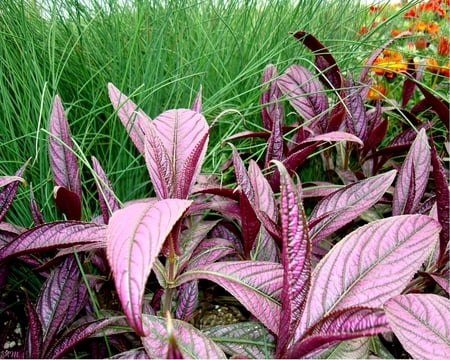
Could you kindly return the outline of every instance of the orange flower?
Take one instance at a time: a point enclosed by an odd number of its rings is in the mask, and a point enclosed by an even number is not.
[[[439,71],[439,75],[443,76],[448,77],[450,78],[450,59],[446,64],[440,67]]]
[[[397,72],[403,72],[407,70],[407,63],[403,60],[403,56],[399,52],[389,49],[385,49],[381,55],[375,60],[373,64],[376,67],[372,67],[371,70],[372,71],[379,75],[383,75],[389,78],[393,78]]]
[[[419,5],[418,10],[422,12],[424,11],[428,11],[437,13],[440,16],[445,16],[445,10],[441,8],[439,1],[435,1],[432,0],[428,1]]]
[[[425,32],[425,31],[427,28],[427,23],[423,21],[418,21],[414,24],[413,29],[414,30],[418,32]]]
[[[439,25],[437,23],[433,22],[429,23],[427,23],[426,32],[433,35],[433,34],[437,34],[439,30]]]
[[[432,58],[426,58],[425,60],[426,70],[427,70],[434,73],[439,73],[440,68],[438,63],[436,59]]]
[[[407,11],[404,15],[404,18],[413,18],[417,17],[417,14],[415,8],[411,8],[411,9]]]
[[[400,34],[402,31],[401,29],[393,29],[391,32],[391,36],[394,37]]]
[[[437,52],[439,55],[446,56],[450,56],[450,42],[449,38],[442,36],[440,36],[437,48]]]
[[[372,100],[379,100],[384,98],[387,92],[386,87],[382,84],[373,84],[369,89],[367,96],[367,99]]]

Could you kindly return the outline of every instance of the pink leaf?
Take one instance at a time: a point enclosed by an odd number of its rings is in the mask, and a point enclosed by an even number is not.
[[[322,134],[316,135],[308,138],[301,143],[315,142],[317,141],[326,142],[334,142],[341,141],[354,142],[362,146],[363,146],[363,144],[362,140],[358,137],[349,133],[341,131],[331,131],[333,132],[329,132]]]
[[[78,195],[81,200],[82,197],[80,176],[77,158],[73,151],[73,144],[66,116],[59,95],[55,95],[49,127],[50,136],[49,137],[49,148],[50,162],[52,167],[53,177],[55,185],[64,187]]]
[[[207,147],[209,128],[205,118],[197,112],[189,109],[177,109],[164,112],[147,125],[145,140],[145,156],[148,169],[157,194],[159,199],[174,197],[179,198],[187,198],[200,170]]]
[[[111,102],[115,110],[116,110],[121,121],[134,144],[140,153],[143,154],[144,150],[144,132],[145,124],[151,121],[151,119],[129,99],[122,93],[110,82],[108,85],[108,91]]]
[[[321,260],[313,272],[309,296],[297,334],[298,337],[309,327],[316,323],[319,319],[337,310],[354,306],[380,307],[387,299],[400,293],[411,279],[413,275],[429,255],[436,243],[440,229],[439,223],[430,217],[421,215],[404,215],[376,221],[361,227],[344,238]]]
[[[198,358],[203,359],[226,359],[225,355],[218,345],[216,344],[199,330],[193,326],[183,321],[177,320],[172,320],[172,336],[177,340],[178,349],[184,357],[194,359]],[[143,314],[143,324],[147,335],[141,338],[142,343],[148,355],[152,358],[166,358],[168,351],[169,343],[167,327],[167,319],[161,317]]]
[[[322,199],[315,207],[309,218],[309,222],[314,224],[310,230],[311,239],[313,243],[317,243],[326,237],[356,218],[376,203],[387,190],[392,183],[397,172],[393,170],[384,174],[378,175],[346,186],[336,191]]]
[[[180,275],[177,279],[177,286],[188,281],[199,279],[204,279],[212,281],[221,286],[230,293],[250,312],[268,328],[276,334],[278,331],[280,308],[279,298],[282,286],[282,268],[280,264],[260,261],[222,261],[216,263],[205,265],[195,269],[191,269]]]
[[[282,233],[282,256],[283,274],[282,303],[277,348],[277,358],[284,357],[288,345],[300,320],[304,309],[310,286],[311,276],[311,245],[309,237],[309,232],[306,217],[301,198],[294,183],[281,163],[276,163],[280,172],[280,186],[281,195],[280,206]]]
[[[4,187],[0,193],[0,222],[4,217],[7,211],[12,203],[20,182],[24,183],[25,182],[21,177],[25,170],[27,166],[29,161],[28,161],[18,170],[17,170],[14,176],[8,176],[2,177],[0,187]]]
[[[414,213],[423,195],[429,178],[431,155],[425,131],[423,128],[418,134],[409,151],[402,165],[395,188],[393,199],[392,211],[393,215],[399,215],[409,213]],[[411,183],[414,184],[413,190],[411,187]],[[407,206],[408,202],[412,205]]]
[[[429,359],[448,358],[450,355],[450,301],[444,297],[433,294],[408,294],[396,296],[386,302],[384,307],[389,324],[403,346],[414,358],[421,359]]]
[[[176,199],[168,199],[152,203],[140,203],[131,205],[115,212],[110,219],[108,228],[107,255],[114,277],[117,292],[126,316],[130,324],[138,335],[143,335],[144,331],[142,323],[142,304],[146,282],[155,260],[159,254],[164,242],[174,226],[189,206],[191,201]]]
[[[192,110],[197,112],[200,113],[202,112],[202,87],[201,85],[197,94],[191,107]]]
[[[319,81],[305,68],[299,65],[292,65],[277,79],[277,83],[282,93],[287,96],[289,101],[296,111],[303,117],[307,124],[318,121],[325,116],[328,109],[328,99]]]
[[[37,226],[19,235],[16,239],[0,249],[0,261],[11,256],[16,256],[43,250],[58,248],[63,248],[86,243],[99,243],[99,247],[103,246],[106,239],[106,227],[103,225],[98,225],[94,223],[88,223],[73,221],[62,221],[49,223]]]

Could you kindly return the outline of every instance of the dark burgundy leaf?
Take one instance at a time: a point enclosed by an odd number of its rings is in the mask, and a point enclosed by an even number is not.
[[[438,156],[434,143],[433,138],[431,138],[431,163],[435,186],[437,210],[437,214],[438,220],[442,227],[440,234],[439,248],[439,252],[437,264],[438,267],[447,263],[449,259],[448,246],[450,234],[450,220],[449,216],[450,210],[450,193],[448,185],[448,179],[445,174],[445,170],[439,157]]]
[[[45,223],[45,221],[38,205],[35,199],[34,193],[31,183],[30,186],[30,205],[31,213],[34,223],[35,226]]]
[[[416,82],[419,81],[423,73],[423,68],[424,67],[420,66],[418,71],[413,59],[409,59],[408,63],[407,74],[406,78],[403,83],[402,92],[402,101],[401,105],[404,109],[411,98],[416,88]]]
[[[82,213],[81,204],[81,199],[77,193],[73,192],[62,186],[56,186],[53,191],[53,195],[57,206],[60,211],[65,214],[68,220],[75,220],[77,221],[81,220],[81,211]]]
[[[244,252],[244,256],[246,259],[250,259],[250,252],[254,245],[257,236],[261,227],[261,223],[256,215],[254,210],[247,197],[241,191],[240,202],[239,200],[240,210],[241,226]]]
[[[340,89],[342,86],[342,78],[340,70],[334,58],[331,54],[329,50],[316,38],[312,35],[303,31],[297,31],[292,35],[297,39],[303,42],[303,44],[311,50],[315,56],[315,64],[317,68],[321,71],[321,80],[324,85],[330,88],[333,87],[336,89]]]
[[[437,97],[427,90],[424,86],[417,82],[418,87],[424,95],[427,102],[437,114],[444,125],[448,131],[450,130],[449,119],[449,111],[450,111],[448,102],[445,102],[444,100]]]
[[[262,131],[258,132],[254,131],[248,131],[243,131],[228,137],[221,142],[225,143],[234,140],[244,138],[259,137],[263,139],[269,139],[271,133],[267,131]]]

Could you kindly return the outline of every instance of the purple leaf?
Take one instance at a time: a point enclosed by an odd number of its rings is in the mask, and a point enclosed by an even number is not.
[[[176,311],[175,315],[177,319],[180,319],[188,322],[191,320],[195,312],[198,302],[199,289],[198,288],[198,281],[194,281],[196,280],[182,284],[177,290],[178,294],[178,299]]]
[[[276,85],[277,70],[275,66],[270,64],[264,68],[261,84],[268,88],[261,94],[260,99],[262,123],[264,128],[269,131],[273,129],[273,124],[274,120],[282,121],[283,117],[282,112],[282,108],[281,104],[277,102],[281,94],[279,89]]]
[[[55,336],[59,331],[72,322],[72,321],[85,305],[88,299],[88,293],[86,287],[81,281],[81,274],[74,256],[68,256],[61,265],[52,272],[42,287],[36,305],[36,310],[42,325],[43,335],[43,352],[55,341]]]
[[[322,319],[308,330],[308,334],[304,338],[295,345],[288,355],[289,358],[306,358],[315,357],[313,352],[328,344],[332,344],[336,341],[340,341],[357,338],[364,336],[370,336],[385,332],[390,330],[383,310],[364,307],[352,307],[331,313]]]
[[[117,292],[125,314],[130,324],[138,335],[144,335],[144,329],[142,323],[142,305],[146,282],[155,261],[160,252],[164,242],[174,226],[189,206],[192,201],[176,199],[167,199],[152,203],[140,203],[131,205],[115,212],[111,217],[108,228],[107,254],[114,278]]]
[[[407,294],[394,297],[386,302],[384,307],[389,324],[405,349],[413,357],[419,359],[436,359],[449,356],[450,352],[450,301],[444,297],[433,294]]]
[[[104,223],[107,224],[112,213],[119,209],[120,209],[120,205],[114,193],[112,186],[100,164],[96,158],[92,157],[93,168],[95,172],[95,180],[99,197],[99,201]]]
[[[274,347],[275,339],[271,333],[261,324],[257,322],[243,322],[211,327],[201,331],[216,343],[228,354],[237,356],[240,358],[244,356],[250,359],[268,359],[274,357]]]
[[[144,131],[145,125],[151,121],[151,119],[129,99],[115,87],[112,83],[108,83],[108,91],[111,102],[127,132],[140,154],[144,154]]]
[[[187,267],[185,268],[189,269],[203,266],[204,265],[215,262],[226,256],[237,252],[232,242],[226,239],[220,238],[209,238],[211,239],[206,239],[200,244],[191,258]]]
[[[432,108],[436,113],[449,132],[450,129],[449,120],[449,111],[450,111],[448,102],[443,101],[445,100],[440,99],[427,90],[419,81],[417,85],[420,90],[423,94],[427,105],[431,105]]]
[[[193,103],[191,108],[192,110],[197,112],[200,113],[202,112],[202,86],[200,86],[199,90]]]
[[[314,357],[322,359],[368,359],[370,353],[369,348],[372,338],[368,337],[363,337],[354,339],[342,341],[338,342],[335,346],[331,346],[324,350],[314,354]]]
[[[103,225],[98,225],[94,223],[88,223],[73,221],[62,221],[49,223],[37,226],[19,235],[16,239],[0,249],[0,261],[11,256],[16,256],[43,250],[68,247],[80,244],[89,243],[99,243],[99,247],[103,247],[106,239],[106,227]]]
[[[248,178],[250,182],[253,189],[254,197],[254,204],[257,211],[262,211],[268,215],[273,221],[277,222],[277,216],[278,212],[274,194],[272,189],[269,183],[263,174],[261,170],[255,161],[250,160],[249,164],[248,173]]]
[[[276,334],[278,331],[280,308],[279,298],[282,286],[282,268],[280,264],[267,262],[255,261],[221,261],[221,262],[210,264],[187,271],[177,278],[177,285],[196,279],[204,279],[212,281],[221,286],[231,294],[251,313],[268,328]]]
[[[123,318],[121,315],[116,317],[110,317],[106,319],[95,320],[81,324],[76,327],[71,329],[66,333],[57,341],[52,344],[50,349],[48,350],[43,358],[61,358],[66,352],[70,350],[79,343],[88,338],[92,335],[96,333],[110,325],[114,325],[116,323],[120,323]]]
[[[440,159],[439,159],[432,137],[431,140],[431,162],[435,186],[437,210],[437,217],[442,227],[440,234],[439,250],[437,264],[438,267],[447,263],[449,259],[448,246],[450,234],[450,220],[449,216],[450,210],[450,191],[448,185],[448,180],[445,174],[445,170]]]
[[[402,165],[396,184],[393,197],[392,211],[393,215],[399,215],[409,213],[414,213],[425,191],[429,176],[431,155],[426,134],[423,128],[417,135],[416,139],[413,143]],[[414,184],[413,189],[411,189],[411,184]],[[408,202],[412,205],[407,206]]]
[[[283,268],[283,284],[281,298],[281,314],[279,327],[276,357],[280,358],[284,356],[287,350],[287,347],[301,318],[305,305],[310,285],[311,277],[311,245],[309,237],[309,232],[305,212],[297,188],[281,163],[276,163],[280,172],[280,208],[282,232],[282,249],[281,256]]]
[[[66,116],[59,95],[55,95],[49,127],[50,136],[49,137],[49,154],[53,175],[53,179],[56,186],[61,186],[74,193],[81,199],[82,198],[81,183],[77,158],[73,151],[73,144]]]
[[[316,38],[312,35],[303,31],[298,31],[293,34],[295,38],[300,40],[306,46],[312,51],[315,56],[315,64],[317,69],[321,71],[320,78],[325,86],[329,87],[333,87],[336,89],[340,89],[342,86],[342,76],[336,61],[327,48]]]
[[[31,213],[34,223],[35,226],[40,225],[45,223],[45,220],[37,203],[35,199],[33,188],[31,184],[30,185],[30,205]]]
[[[211,340],[200,331],[188,323],[178,320],[172,320],[173,335],[176,340],[180,351],[184,358],[222,359],[225,359],[226,357],[222,350]],[[143,314],[143,323],[145,330],[146,336],[141,338],[142,343],[150,358],[166,358],[168,351],[168,342],[167,319],[161,317]]]
[[[21,176],[24,172],[27,165],[28,165],[29,161],[28,161],[18,170],[17,170],[14,176],[8,176],[2,177],[2,185],[4,188],[0,193],[0,222],[1,222],[10,206],[16,193],[20,182],[24,182]]]
[[[42,326],[37,313],[31,302],[27,293],[25,293],[26,297],[26,306],[28,318],[28,327],[26,335],[25,344],[25,358],[42,358]]]
[[[186,199],[200,171],[208,142],[209,128],[205,118],[197,112],[187,109],[177,109],[164,112],[147,125],[145,140],[145,156],[148,169],[158,198],[161,199],[173,197]]]
[[[336,191],[322,199],[314,208],[309,218],[309,223],[315,223],[310,229],[310,235],[311,241],[315,244],[350,222],[356,218],[376,203],[388,189],[392,183],[397,172],[393,170],[384,174],[378,175],[346,186]]]
[[[289,101],[294,108],[304,119],[307,123],[309,125],[325,116],[328,110],[328,99],[319,81],[305,68],[298,65],[292,65],[277,79],[277,83],[282,93],[287,96]]]
[[[330,250],[313,271],[311,286],[307,303],[297,334],[297,339],[307,329],[321,319],[334,311],[355,306],[374,307],[380,307],[387,299],[400,293],[405,287],[417,270],[429,255],[435,244],[439,235],[440,227],[437,221],[427,216],[421,215],[404,215],[376,221],[359,228],[344,238]]]
[[[63,186],[55,186],[53,192],[54,199],[57,206],[60,211],[65,214],[68,220],[73,220],[77,221],[81,220],[82,207],[81,200],[78,194],[74,192],[69,190]]]
[[[367,137],[368,121],[367,114],[365,110],[364,100],[361,94],[360,88],[355,85],[353,79],[349,78],[347,81],[346,87],[343,91],[343,95],[345,106],[346,111],[345,116],[345,121],[348,129],[351,134],[353,134],[363,141],[365,141]]]

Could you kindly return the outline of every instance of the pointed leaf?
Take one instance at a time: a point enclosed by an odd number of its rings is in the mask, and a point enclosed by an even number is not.
[[[310,224],[314,223],[310,229],[310,235],[312,243],[317,243],[324,238],[350,222],[372,206],[378,201],[391,185],[396,175],[396,170],[392,170],[387,173],[375,176],[346,186],[336,191],[322,199],[315,207],[312,212],[309,219]]]
[[[371,337],[362,337],[355,339],[342,341],[338,343],[338,344],[327,349],[315,356],[321,359],[368,359],[370,353],[369,349],[369,345],[371,341]]]
[[[145,154],[147,166],[159,200],[167,197],[186,198],[189,194],[193,184],[198,176],[206,150],[208,140],[209,128],[205,118],[197,112],[189,109],[167,110],[152,121],[147,127],[145,141]]]
[[[53,179],[56,186],[61,186],[78,195],[80,199],[82,198],[81,187],[81,183],[77,158],[73,151],[73,144],[66,116],[59,95],[55,95],[49,127],[50,136],[49,137],[49,154],[53,175]]]
[[[191,108],[192,110],[197,112],[200,113],[202,112],[202,86],[200,86],[199,90],[193,103]]]
[[[195,312],[198,302],[199,292],[198,285],[198,281],[192,281],[183,284],[177,289],[178,295],[178,299],[176,311],[175,315],[177,319],[183,320],[187,322],[191,320]]]
[[[341,131],[334,131],[326,133],[317,135],[308,138],[301,143],[316,142],[316,141],[327,142],[334,142],[341,141],[354,142],[362,146],[363,146],[363,143],[360,138],[354,135]]]
[[[47,358],[49,359],[56,358],[60,358],[75,346],[81,342],[87,339],[92,335],[96,333],[110,325],[114,325],[116,323],[121,323],[123,319],[122,315],[105,319],[94,320],[89,322],[83,323],[65,333],[60,339],[52,344],[50,349],[48,350],[43,358]]]
[[[261,324],[257,322],[243,322],[211,327],[201,331],[217,344],[228,354],[238,356],[244,356],[248,358],[261,359],[265,359],[274,358],[275,342],[274,336]]]
[[[349,78],[347,81],[346,88],[343,92],[343,95],[346,112],[345,115],[345,121],[348,129],[350,133],[356,136],[364,142],[367,137],[368,125],[368,121],[367,114],[365,110],[364,100],[359,87],[355,85],[353,79]]]
[[[93,168],[96,174],[95,179],[96,184],[98,193],[100,206],[102,213],[104,223],[107,224],[112,213],[119,209],[120,209],[120,205],[114,193],[112,186],[98,160],[94,157],[92,157]]]
[[[33,358],[37,359],[42,357],[42,326],[35,308],[32,304],[27,293],[25,293],[26,297],[26,305],[28,320],[28,327],[26,335],[25,344],[25,358]]]
[[[117,291],[125,314],[130,324],[138,335],[143,335],[144,331],[142,323],[142,304],[146,282],[155,260],[159,254],[164,242],[174,226],[189,206],[191,201],[175,199],[167,199],[152,203],[140,203],[131,205],[115,212],[111,217],[108,228],[107,254],[114,278]]]
[[[450,110],[449,107],[449,103],[444,100],[437,97],[430,92],[418,81],[417,85],[420,90],[424,95],[427,106],[427,108],[430,104],[432,108],[436,113],[448,131],[450,130],[450,127],[448,119],[448,115]]]
[[[103,247],[106,239],[106,227],[103,225],[98,225],[94,223],[88,223],[73,221],[62,221],[49,223],[37,226],[23,233],[7,245],[0,249],[0,261],[11,256],[16,256],[43,250],[58,248],[63,248],[86,243],[99,243],[99,247]]]
[[[26,182],[22,177],[18,176],[0,176],[0,187],[4,187],[8,185],[17,181],[23,183],[21,184],[26,184]]]
[[[305,120],[308,124],[313,121],[320,120],[321,117],[325,116],[328,109],[328,99],[319,81],[305,68],[298,65],[292,65],[278,78],[277,83],[284,95],[287,96],[289,101],[294,108]]]
[[[439,267],[447,263],[449,259],[448,246],[450,234],[450,217],[448,216],[450,212],[450,190],[448,186],[448,179],[445,174],[445,170],[439,157],[436,150],[433,139],[431,139],[431,162],[435,186],[437,210],[437,217],[442,227],[440,234],[439,251],[437,265]]]
[[[370,336],[389,331],[390,330],[384,312],[380,309],[376,309],[364,307],[352,307],[354,308],[343,309],[332,313],[322,319],[314,326],[308,330],[308,334],[304,339],[297,343],[289,353],[289,358],[305,358],[314,357],[314,352],[324,347],[323,345],[332,344],[336,341],[340,341],[357,338],[364,336]]]
[[[32,185],[30,183],[30,205],[31,213],[34,223],[35,226],[40,225],[45,223],[45,220],[40,209],[35,197]]]
[[[178,320],[172,320],[173,331],[173,335],[177,341],[178,347],[184,358],[221,359],[225,359],[226,357],[222,350],[212,341],[200,331],[188,323]],[[143,323],[145,330],[146,336],[141,338],[142,343],[150,358],[166,358],[168,346],[167,319],[161,317],[143,314]]]
[[[447,357],[450,352],[450,301],[444,297],[433,294],[408,294],[406,295],[399,295],[387,301],[384,306],[389,324],[405,349],[415,358],[420,359],[435,359],[443,357]]]
[[[212,281],[221,286],[230,293],[250,312],[269,329],[275,333],[278,333],[278,328],[280,312],[280,305],[279,301],[282,285],[282,269],[281,264],[257,261],[221,261],[221,262],[210,264],[194,269],[189,270],[182,274],[177,278],[177,286],[188,281],[196,279],[204,279]]]
[[[27,165],[29,161],[28,161],[18,170],[17,170],[14,176],[3,177],[3,184],[4,188],[0,191],[0,222],[1,222],[13,201],[15,195],[20,182],[22,182],[21,176],[24,172]]]
[[[43,285],[36,304],[36,310],[42,325],[43,335],[43,346],[44,352],[55,340],[55,335],[67,325],[68,326],[85,305],[88,299],[88,292],[81,280],[81,274],[74,256],[68,256],[61,265],[52,272]]]
[[[136,147],[142,155],[144,151],[144,132],[145,124],[151,121],[151,119],[129,99],[115,87],[112,83],[108,83],[108,91],[111,102],[127,132]]]
[[[77,221],[81,220],[82,206],[81,199],[78,194],[74,192],[69,190],[63,186],[55,186],[53,192],[54,199],[57,206],[60,211],[65,214],[68,220],[73,220]]]
[[[282,357],[286,354],[287,347],[301,318],[310,286],[311,274],[311,245],[309,237],[309,232],[306,217],[301,198],[294,183],[281,163],[276,163],[280,172],[280,206],[282,233],[282,251],[283,279],[281,315],[279,329],[277,347],[277,357]]]
[[[310,291],[307,303],[297,335],[301,334],[321,318],[336,310],[354,306],[380,307],[387,299],[400,293],[405,287],[419,267],[429,255],[437,240],[440,229],[438,222],[428,216],[418,215],[404,215],[376,221],[361,227],[344,238],[321,260],[313,272]]]
[[[414,213],[425,191],[429,176],[430,168],[431,155],[426,134],[423,128],[417,135],[416,139],[413,143],[402,165],[394,191],[392,210],[393,215],[399,215],[407,213]],[[414,189],[411,189],[411,184],[414,184]],[[407,206],[408,202],[412,205]]]

